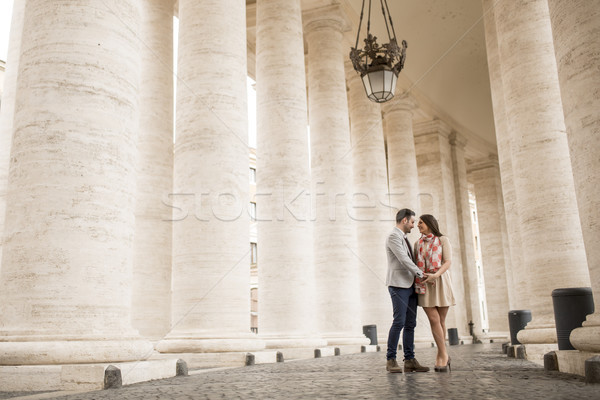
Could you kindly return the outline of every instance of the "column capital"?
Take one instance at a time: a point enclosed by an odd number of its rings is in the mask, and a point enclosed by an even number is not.
[[[382,112],[384,117],[393,113],[398,112],[409,112],[412,114],[413,109],[417,108],[417,104],[415,100],[409,95],[402,96],[396,96],[391,100],[387,102],[382,104]]]
[[[350,30],[352,26],[350,19],[341,7],[336,4],[315,8],[303,11],[302,16],[304,31],[307,32],[327,28],[335,29],[341,32],[345,32]]]
[[[470,173],[486,169],[493,168],[499,170],[499,164],[498,157],[494,154],[489,154],[487,158],[481,158],[474,160],[467,165],[467,172]]]
[[[415,137],[436,134],[444,137],[449,140],[449,137],[452,132],[452,128],[448,124],[443,121],[438,119],[433,120],[419,123],[413,125],[413,133]]]
[[[455,146],[463,150],[465,149],[468,142],[468,141],[464,135],[456,131],[452,131],[449,136],[449,143],[453,146]]]

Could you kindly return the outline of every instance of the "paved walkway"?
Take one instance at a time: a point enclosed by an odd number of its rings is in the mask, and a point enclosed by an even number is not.
[[[236,368],[209,371],[198,374],[136,384],[117,389],[92,392],[52,398],[66,400],[129,399],[133,400],[164,399],[174,400],[193,399],[392,399],[400,398],[417,399],[552,399],[600,399],[600,385],[586,385],[582,377],[555,372],[546,373],[541,366],[527,361],[507,358],[501,351],[501,344],[451,346],[450,351],[452,359],[452,373],[446,374],[433,372],[405,374],[390,374],[385,371],[385,353],[365,353]],[[435,348],[417,349],[417,357],[423,365],[434,366]]]

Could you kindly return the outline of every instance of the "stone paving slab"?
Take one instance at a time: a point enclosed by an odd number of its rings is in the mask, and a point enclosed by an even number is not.
[[[92,392],[53,398],[62,400],[143,399],[303,399],[390,399],[394,398],[425,399],[546,399],[600,399],[600,385],[586,385],[580,376],[555,372],[547,373],[540,365],[524,360],[507,358],[502,352],[501,344],[493,343],[449,347],[452,360],[452,372],[448,374],[431,372],[426,373],[390,374],[385,371],[385,352],[353,354],[246,367],[214,370],[186,377],[178,377],[136,384],[117,389]],[[419,349],[416,356],[422,364],[432,367],[435,356],[435,349]]]

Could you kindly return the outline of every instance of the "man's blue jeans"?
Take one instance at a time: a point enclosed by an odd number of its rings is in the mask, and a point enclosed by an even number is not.
[[[414,286],[409,288],[402,288],[389,286],[388,289],[391,296],[393,307],[393,322],[389,332],[388,338],[387,359],[395,359],[397,351],[400,334],[403,329],[403,343],[404,359],[409,360],[414,358],[414,330],[416,325],[417,307],[417,294],[415,293]]]

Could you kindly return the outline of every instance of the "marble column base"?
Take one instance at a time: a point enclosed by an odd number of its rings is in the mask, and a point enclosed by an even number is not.
[[[524,359],[531,361],[543,366],[544,364],[544,355],[552,351],[558,351],[558,344],[528,344],[524,345],[518,345],[512,347],[524,347],[525,351],[525,355]]]
[[[168,337],[156,344],[156,350],[162,353],[208,353],[231,352],[243,352],[260,350],[265,349],[265,342],[251,333],[225,337],[200,337],[188,336],[190,337],[172,336]]]
[[[533,326],[531,327],[528,325],[525,329],[518,331],[517,338],[521,344],[527,345],[528,344],[558,344],[557,338],[556,329],[554,326],[543,326],[537,327]]]
[[[159,360],[152,360],[129,362],[122,363],[45,365],[0,366],[0,387],[3,391],[14,392],[55,391],[65,391],[80,392],[104,389],[105,374],[109,365],[120,369],[123,385],[127,385],[152,380],[169,378],[177,375],[177,358],[165,359]],[[55,396],[70,394],[64,392]]]
[[[600,313],[595,313],[591,315],[588,315],[585,322],[583,322],[582,327],[574,329],[571,333],[569,339],[572,345],[578,350],[586,352],[599,353],[600,351]]]
[[[558,370],[561,372],[574,374],[582,376],[585,376],[585,361],[595,356],[600,355],[600,352],[589,352],[574,350],[560,350],[555,352],[558,360]]]
[[[323,338],[314,336],[313,337],[303,336],[283,335],[269,335],[259,336],[266,344],[266,348],[270,349],[291,348],[318,348],[327,346],[327,340]]]
[[[150,341],[137,338],[133,339],[107,340],[59,340],[33,341],[29,338],[7,337],[0,339],[0,365],[41,365],[87,363],[120,362],[141,360],[150,357],[155,349]]]
[[[327,341],[327,346],[346,345],[369,345],[371,340],[363,335],[357,336],[352,336],[341,334],[323,334],[321,337]]]

